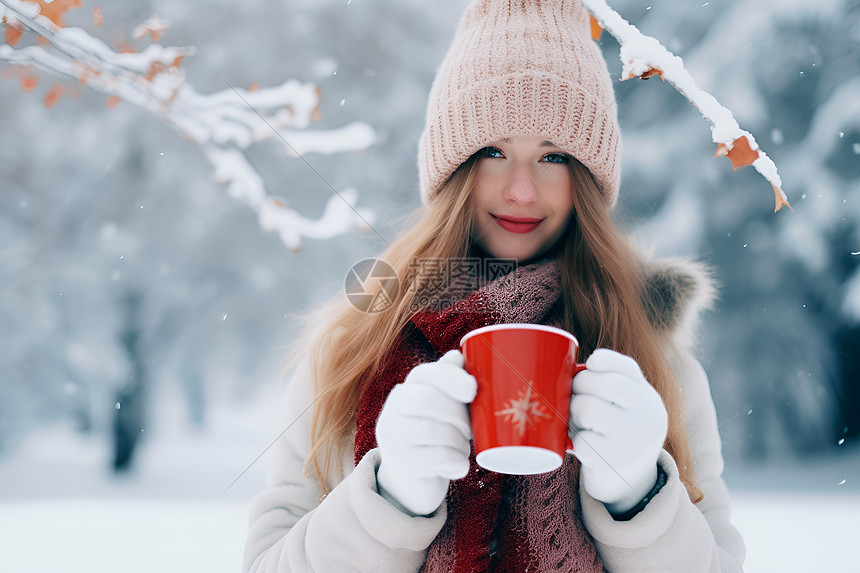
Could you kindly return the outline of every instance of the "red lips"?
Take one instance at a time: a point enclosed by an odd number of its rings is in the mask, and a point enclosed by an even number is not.
[[[516,223],[538,223],[543,220],[538,218],[521,217],[517,217],[509,215],[495,215],[491,213],[489,214],[495,218],[499,218],[510,221]]]
[[[516,233],[526,233],[536,229],[543,219],[524,217],[518,217],[507,215],[498,216],[491,213],[490,214],[499,226],[508,231]]]

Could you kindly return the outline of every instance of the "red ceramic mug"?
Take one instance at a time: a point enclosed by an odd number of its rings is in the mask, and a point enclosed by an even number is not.
[[[477,462],[481,467],[495,472],[520,475],[544,473],[560,467],[565,451],[571,448],[568,430],[572,377],[586,366],[576,363],[579,346],[577,339],[565,330],[542,325],[511,323],[488,326],[474,330],[461,337],[460,345],[465,361],[464,368],[476,378],[478,386],[476,399],[469,405]]]

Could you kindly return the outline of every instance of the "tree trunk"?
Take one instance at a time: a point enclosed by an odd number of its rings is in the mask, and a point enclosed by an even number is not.
[[[117,473],[128,471],[131,467],[137,444],[143,430],[145,407],[146,370],[144,360],[140,350],[140,314],[141,294],[134,293],[125,298],[125,328],[121,339],[128,355],[131,366],[131,374],[116,395],[114,422],[113,426],[114,448],[113,471]]]

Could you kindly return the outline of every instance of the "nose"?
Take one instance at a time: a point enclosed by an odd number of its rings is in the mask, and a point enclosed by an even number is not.
[[[532,168],[528,161],[517,161],[512,164],[509,179],[505,186],[503,196],[506,201],[518,204],[527,204],[533,202],[537,196],[537,185],[540,174],[540,169]]]

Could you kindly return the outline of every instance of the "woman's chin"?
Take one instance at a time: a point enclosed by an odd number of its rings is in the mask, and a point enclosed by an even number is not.
[[[513,245],[509,244],[483,244],[472,242],[472,254],[484,258],[492,258],[510,260],[515,260],[520,264],[530,262],[545,256],[550,249],[540,246]]]
[[[533,258],[537,251],[533,250],[507,249],[501,248],[499,249],[489,249],[488,252],[493,258],[511,260],[511,259],[515,260],[519,263]]]

